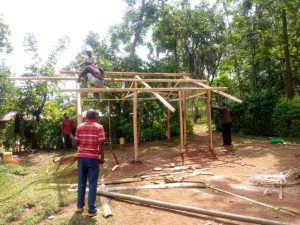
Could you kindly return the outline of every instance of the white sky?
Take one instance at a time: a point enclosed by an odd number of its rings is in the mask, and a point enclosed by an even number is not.
[[[0,0],[0,12],[3,16],[4,23],[9,25],[11,33],[10,41],[13,47],[13,53],[5,57],[6,63],[14,74],[19,75],[25,72],[25,66],[31,62],[31,55],[24,52],[23,41],[25,34],[29,32],[34,34],[38,42],[39,50],[43,61],[48,56],[60,37],[69,36],[71,40],[69,48],[64,52],[59,61],[58,67],[66,65],[72,60],[81,49],[84,43],[84,40],[90,30],[96,32],[100,35],[100,38],[104,38],[107,34],[109,27],[121,22],[123,16],[126,8],[126,3],[122,0]],[[200,0],[189,0],[193,5]]]
[[[37,40],[42,59],[45,60],[57,42],[59,38],[66,35],[70,37],[71,41],[69,48],[63,54],[59,62],[59,66],[68,64],[80,50],[89,31],[96,31],[102,39],[107,33],[109,27],[120,22],[127,6],[122,0],[111,0],[107,1],[103,0],[0,0],[0,12],[3,16],[4,23],[8,24],[11,32],[10,40],[14,49],[12,54],[6,57],[6,62],[10,67],[13,73],[19,74],[25,72],[24,66],[30,64],[30,55],[24,52],[23,39],[26,33],[33,32]]]

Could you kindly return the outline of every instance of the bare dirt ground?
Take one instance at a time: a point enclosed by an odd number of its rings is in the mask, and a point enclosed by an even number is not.
[[[255,184],[249,175],[258,174],[275,174],[292,169],[294,173],[287,179],[287,183],[299,183],[300,165],[300,144],[291,143],[272,145],[262,140],[245,139],[233,137],[235,154],[231,155],[222,147],[215,147],[215,158],[207,149],[207,134],[196,130],[194,135],[188,139],[188,151],[185,155],[185,165],[200,168],[208,168],[204,171],[212,174],[187,177],[183,174],[176,175],[178,179],[184,178],[189,181],[203,181],[209,186],[215,187],[272,206],[268,207],[209,188],[153,189],[149,190],[127,191],[119,192],[128,194],[172,203],[237,214],[241,215],[261,218],[293,224],[300,224],[300,188],[298,184],[291,185],[283,188],[283,198],[279,199],[280,188],[268,185]],[[105,180],[115,180],[133,177],[138,174],[158,167],[163,168],[170,168],[170,162],[179,167],[182,163],[178,148],[178,142],[174,141],[170,144],[160,142],[140,145],[139,163],[132,163],[133,155],[132,145],[126,145],[114,150],[121,164],[115,172],[110,171],[115,164],[112,156],[102,168],[101,174],[105,176]],[[114,215],[113,218],[107,219],[107,224],[129,224],[134,225],[142,224],[179,225],[186,224],[190,225],[211,224],[250,224],[244,222],[231,220],[191,213],[170,210],[121,201],[111,200],[110,205]],[[67,207],[59,214],[65,216],[74,214],[76,208],[75,204]],[[163,179],[120,185],[117,186],[146,185],[154,181],[163,183]],[[106,219],[102,219],[100,197],[96,199],[101,211],[94,220],[102,223]],[[213,140],[215,146],[219,146],[222,142],[220,134],[216,133]],[[281,208],[290,210],[293,214],[280,211]],[[107,150],[106,154],[111,155]]]

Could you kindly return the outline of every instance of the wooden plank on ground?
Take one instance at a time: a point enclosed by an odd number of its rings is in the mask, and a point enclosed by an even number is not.
[[[174,183],[158,184],[154,184],[139,186],[127,186],[111,187],[107,187],[107,191],[119,191],[131,190],[135,190],[154,189],[159,189],[178,188],[205,188],[206,186],[206,184],[204,182],[200,183],[196,182],[198,183]]]
[[[104,217],[107,218],[113,216],[111,209],[108,203],[108,199],[106,197],[102,196],[101,195],[100,199],[102,206],[102,212]],[[104,183],[104,179],[102,178],[101,177],[101,181],[100,190],[102,191],[106,191],[106,188]]]
[[[219,211],[188,206],[176,204],[145,198],[117,193],[113,193],[105,191],[98,191],[97,193],[98,195],[116,199],[128,202],[131,202],[143,204],[147,206],[155,206],[161,208],[165,208],[178,211],[182,211],[192,213],[202,214],[210,216],[214,217],[212,218],[219,217],[234,220],[248,222],[256,224],[275,225],[290,225],[290,224],[279,221],[267,220],[267,219],[248,216],[235,214]]]

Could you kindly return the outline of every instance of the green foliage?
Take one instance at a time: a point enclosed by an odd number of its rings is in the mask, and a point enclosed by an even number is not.
[[[15,87],[11,82],[6,79],[10,74],[8,70],[5,68],[0,67],[0,106],[1,104],[0,111],[0,118],[7,113],[11,111],[14,107],[15,101],[14,103],[15,97]]]
[[[151,127],[144,128],[141,132],[140,136],[140,140],[143,141],[151,141],[155,140],[164,139],[165,138],[166,130],[166,125],[158,122],[159,121],[154,121],[153,126]]]
[[[300,96],[296,96],[298,97],[295,97],[291,100],[287,100],[283,98],[280,99],[276,105],[274,111],[273,115],[274,133],[279,136],[298,137],[299,137],[300,131]]]
[[[0,15],[0,53],[4,52],[9,53],[12,51],[11,43],[10,43],[8,38],[10,35],[10,33],[9,26],[3,22],[2,15]]]
[[[75,112],[76,111],[72,108],[68,108],[70,109],[63,111],[62,112],[60,104],[59,106],[56,101],[50,101],[46,103],[45,108],[43,113],[44,119],[41,120],[37,125],[36,129],[35,134],[38,139],[39,143],[38,143],[40,148],[43,149],[62,149],[63,145],[61,135],[61,124],[63,117],[63,113],[67,113],[68,114],[70,118],[74,118]]]
[[[245,96],[243,104],[239,105],[233,105],[228,108],[232,108],[233,126],[233,132],[240,132],[244,134],[269,136],[273,134],[273,129],[274,131],[272,120],[272,116],[275,106],[277,102],[278,96],[275,92],[269,91],[264,91],[266,92],[254,93]]]

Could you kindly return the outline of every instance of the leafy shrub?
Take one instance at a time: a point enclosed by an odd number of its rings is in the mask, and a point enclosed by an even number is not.
[[[165,138],[166,130],[166,126],[163,126],[165,125],[156,121],[154,121],[154,123],[152,127],[145,128],[141,131],[140,138],[141,141],[151,141],[159,139],[161,139]]]
[[[257,135],[269,136],[273,134],[273,128],[272,117],[273,111],[278,99],[277,93],[270,91],[264,91],[259,93],[253,93],[245,96],[243,104],[239,105],[236,104],[229,106],[232,110],[233,124],[233,132],[240,132],[244,134]]]
[[[273,121],[275,129],[274,130],[276,135],[282,136],[299,137],[300,135],[300,96],[296,96],[292,100],[288,100],[281,98],[276,105],[273,116]]]

